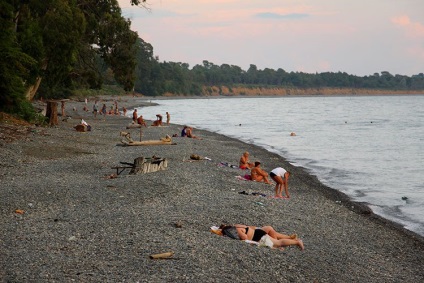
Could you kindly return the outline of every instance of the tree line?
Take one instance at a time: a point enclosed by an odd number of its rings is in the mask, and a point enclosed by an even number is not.
[[[204,86],[226,86],[230,88],[234,86],[261,87],[316,88],[341,88],[366,89],[402,90],[406,92],[412,90],[424,90],[424,74],[422,73],[410,77],[403,75],[393,75],[386,71],[362,77],[341,72],[306,73],[302,72],[288,72],[281,68],[277,70],[266,68],[262,70],[258,69],[256,65],[251,64],[247,71],[235,65],[224,64],[218,65],[206,60],[190,69],[188,63],[174,62],[160,62],[158,57],[154,55],[153,46],[139,38],[137,42],[139,52],[137,58],[135,91],[148,96],[158,96],[168,93],[186,95],[204,95]]]

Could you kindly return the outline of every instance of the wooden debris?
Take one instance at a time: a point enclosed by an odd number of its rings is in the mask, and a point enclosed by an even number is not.
[[[154,254],[150,255],[150,258],[153,259],[164,259],[172,257],[174,254],[174,252],[164,252],[166,253]]]

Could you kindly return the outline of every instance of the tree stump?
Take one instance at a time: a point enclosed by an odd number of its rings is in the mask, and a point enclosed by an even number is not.
[[[134,160],[134,165],[129,174],[148,173],[154,172],[162,170],[166,170],[167,166],[167,159],[163,158],[149,158],[139,157]]]
[[[47,101],[47,104],[46,117],[48,117],[50,126],[57,125],[58,125],[58,119],[57,106],[57,102],[55,101]]]

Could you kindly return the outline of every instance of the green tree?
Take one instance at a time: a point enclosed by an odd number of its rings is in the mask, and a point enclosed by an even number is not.
[[[19,114],[24,118],[31,118],[27,116],[33,114],[33,111],[28,111],[29,107],[29,103],[25,98],[24,94],[25,88],[23,82],[24,81],[32,82],[31,70],[38,63],[32,57],[25,53],[23,51],[17,43],[17,39],[15,30],[14,19],[15,14],[13,6],[3,0],[0,4],[0,25],[2,29],[0,33],[0,61],[0,111]]]
[[[1,35],[2,40],[0,53],[6,58],[11,58],[8,66],[0,66],[1,80],[4,86],[1,101],[8,101],[7,105],[20,105],[22,95],[30,101],[38,92],[45,97],[62,97],[66,95],[63,90],[82,83],[91,87],[100,87],[101,81],[99,68],[105,63],[109,65],[117,82],[123,85],[126,90],[132,89],[134,84],[135,50],[136,33],[130,30],[130,21],[123,18],[117,0],[105,0],[101,1],[93,0],[12,0],[7,2],[2,0],[0,6],[2,26]],[[143,6],[146,0],[131,0],[130,4]],[[14,75],[10,74],[9,65],[20,68]],[[18,89],[22,92],[21,96],[16,95]]]

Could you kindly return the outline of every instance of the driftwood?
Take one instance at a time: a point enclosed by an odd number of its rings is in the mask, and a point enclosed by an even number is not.
[[[165,138],[161,138],[160,140],[149,140],[139,141],[135,141],[128,136],[124,136],[121,140],[122,143],[129,146],[139,146],[158,145],[172,145],[176,143],[173,143],[171,138],[168,134]]]
[[[164,252],[166,253],[154,254],[150,255],[150,258],[153,259],[163,259],[172,257],[174,254],[174,252]]]

